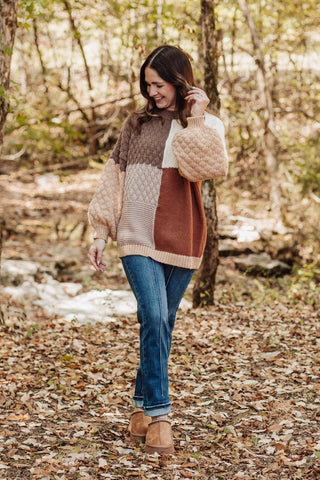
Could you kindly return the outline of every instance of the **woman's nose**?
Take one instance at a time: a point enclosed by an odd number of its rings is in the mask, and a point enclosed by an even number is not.
[[[152,85],[151,85],[149,89],[149,96],[152,97],[156,95],[157,94],[157,90],[156,86]]]

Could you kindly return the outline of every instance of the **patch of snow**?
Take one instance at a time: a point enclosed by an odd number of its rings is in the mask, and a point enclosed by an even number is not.
[[[96,290],[70,297],[67,292],[76,292],[83,287],[79,284],[69,284],[60,283],[48,275],[45,275],[46,283],[38,283],[34,281],[27,281],[18,287],[10,286],[0,290],[5,294],[9,295],[14,299],[21,301],[25,303],[29,301],[39,306],[48,313],[64,317],[70,321],[76,321],[80,323],[103,321],[113,321],[115,316],[132,314],[136,312],[136,302],[132,293],[128,291],[115,291],[108,289],[102,291]]]
[[[135,297],[131,291],[121,290],[92,290],[86,293],[78,294],[82,287],[80,283],[59,282],[47,273],[42,273],[42,283],[38,283],[32,277],[40,271],[44,271],[40,264],[36,262],[27,262],[11,261],[10,268],[26,276],[26,280],[20,285],[16,286],[8,286],[2,289],[1,292],[11,297],[24,303],[31,302],[40,307],[49,314],[55,314],[64,318],[69,321],[74,321],[78,323],[99,322],[114,322],[116,316],[135,314],[137,309]],[[184,310],[191,308],[192,304],[184,298],[181,303],[180,308]],[[79,344],[77,348],[82,348]]]
[[[60,178],[58,175],[51,173],[47,173],[39,176],[35,179],[35,183],[42,189],[46,189],[51,186],[54,185],[60,184]]]
[[[240,227],[235,229],[233,233],[237,238],[238,242],[253,242],[260,239],[260,235],[258,231],[251,225],[241,225]]]
[[[37,274],[42,272],[47,271],[40,263],[31,261],[17,260],[4,260],[1,265],[1,279],[3,284],[7,284],[11,283],[16,284],[21,283],[25,280],[33,280]]]

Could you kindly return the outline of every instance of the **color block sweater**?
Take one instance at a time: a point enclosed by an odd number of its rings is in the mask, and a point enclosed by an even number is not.
[[[159,262],[186,268],[194,269],[200,266],[206,240],[206,224],[201,195],[201,182],[191,182],[181,176],[179,172],[175,152],[183,152],[185,146],[183,140],[172,143],[175,134],[183,128],[176,118],[176,112],[164,110],[147,122],[142,124],[140,134],[133,130],[129,116],[122,129],[118,141],[105,167],[93,198],[89,207],[89,221],[95,231],[94,238],[100,238],[107,241],[109,236],[117,242],[119,256],[136,255],[148,256]],[[205,112],[205,117],[189,117],[186,129],[194,147],[188,150],[189,159],[195,162],[204,155],[210,154],[210,129],[202,127],[206,125],[217,130],[225,147],[223,123],[215,116]]]

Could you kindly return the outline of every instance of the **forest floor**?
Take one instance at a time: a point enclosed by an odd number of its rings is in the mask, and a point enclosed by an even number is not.
[[[175,479],[192,478],[218,480],[287,480],[320,478],[320,326],[320,314],[315,302],[306,300],[303,290],[296,289],[295,296],[291,295],[294,284],[287,279],[273,280],[246,276],[237,271],[229,258],[222,258],[218,273],[215,306],[178,312],[170,363],[172,417],[176,454],[163,457],[145,454],[143,444],[130,445],[127,434],[138,354],[138,327],[134,315],[118,316],[111,322],[100,321],[82,324],[47,313],[30,302],[15,300],[0,293],[5,322],[0,329],[0,479],[64,480],[87,479]],[[128,289],[113,243],[106,250],[107,271],[102,275],[92,271],[87,260],[88,236],[86,229],[86,210],[100,173],[93,169],[86,169],[60,178],[17,174],[1,175],[2,208],[6,225],[2,261],[9,259],[38,261],[52,272],[57,280],[82,283],[84,291],[103,288]]]

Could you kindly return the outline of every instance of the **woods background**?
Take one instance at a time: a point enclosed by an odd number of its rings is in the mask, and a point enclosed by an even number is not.
[[[320,344],[320,135],[320,49],[319,6],[315,0],[137,1],[87,0],[0,0],[0,129],[6,119],[0,166],[0,258],[3,235],[0,300],[0,478],[21,480],[138,479],[175,480],[186,478],[217,480],[318,480],[320,476],[319,390]],[[139,105],[138,73],[142,61],[151,49],[166,41],[189,51],[198,83],[208,91],[212,107],[221,104],[220,113],[225,126],[230,160],[229,175],[203,192],[206,208],[208,191],[217,197],[218,236],[213,219],[213,236],[219,237],[219,258],[214,305],[191,309],[192,293],[189,289],[177,317],[169,365],[176,455],[170,458],[145,455],[143,444],[131,445],[126,437],[139,352],[138,329],[134,303],[113,242],[108,243],[105,254],[106,270],[102,276],[91,268],[87,256],[90,239],[86,209],[127,114]],[[217,72],[217,94],[206,49],[210,43],[217,46],[211,61]],[[213,37],[208,15],[214,8],[215,18]]]
[[[320,200],[319,124],[320,112],[319,22],[316,0],[300,2],[226,0],[212,3],[215,8],[218,67],[218,88],[221,106],[220,114],[225,125],[230,156],[230,171],[228,179],[217,181],[218,205],[222,204],[219,214],[220,221],[231,215],[237,215],[237,205],[242,204],[241,214],[264,219],[264,225],[260,228],[261,246],[275,257],[304,268],[303,274],[318,280],[320,226],[319,222]],[[12,55],[10,88],[4,98],[10,97],[10,107],[5,126],[5,138],[0,167],[2,172],[18,171],[35,175],[51,171],[63,176],[66,168],[101,168],[113,147],[124,119],[140,102],[138,83],[139,67],[149,51],[161,43],[173,43],[190,53],[198,84],[204,88],[204,62],[200,3],[195,1],[176,2],[165,0],[136,2],[116,1],[24,0],[18,4],[18,25],[13,53],[8,46],[5,54]]]

